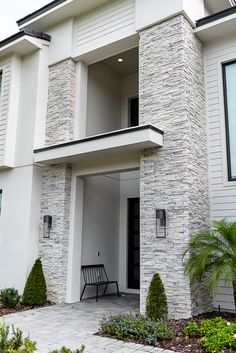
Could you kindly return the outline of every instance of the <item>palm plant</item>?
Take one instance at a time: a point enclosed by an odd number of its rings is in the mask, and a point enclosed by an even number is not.
[[[218,288],[220,280],[223,278],[227,281],[232,282],[234,295],[235,308],[236,310],[236,222],[229,222],[225,220],[213,222],[212,230],[201,232],[193,236],[189,243],[188,247],[184,254],[184,258],[188,253],[189,255],[185,263],[185,274],[189,277],[191,285],[195,285],[206,276],[209,285],[214,291]]]

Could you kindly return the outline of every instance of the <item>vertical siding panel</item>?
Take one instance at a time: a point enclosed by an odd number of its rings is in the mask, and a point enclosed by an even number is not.
[[[236,221],[236,182],[227,182],[227,169],[225,147],[225,133],[224,129],[225,123],[223,109],[222,82],[221,62],[236,59],[236,40],[232,39],[212,44],[205,47],[205,76],[208,122],[208,144],[209,166],[210,197],[211,207],[211,221],[218,220],[225,218]],[[221,280],[220,287],[215,295],[214,304],[217,308],[219,304],[223,310],[234,310],[234,306],[233,293],[231,284]]]
[[[5,148],[5,143],[7,124],[8,111],[9,103],[10,83],[11,77],[11,62],[9,59],[8,61],[0,62],[0,69],[3,73],[2,86],[2,90],[0,100],[0,166],[3,165],[4,156]]]
[[[135,0],[115,0],[117,1],[110,2],[78,18],[75,24],[75,43],[74,43],[76,52],[85,52],[98,47],[98,42],[102,46],[111,42],[111,37],[113,37],[117,40],[123,36],[129,35],[135,33]]]

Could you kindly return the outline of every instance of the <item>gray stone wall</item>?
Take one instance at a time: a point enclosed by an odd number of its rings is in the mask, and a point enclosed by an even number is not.
[[[41,226],[39,240],[39,256],[41,257],[46,278],[48,290],[48,298],[56,302],[63,302],[66,298],[68,252],[69,230],[70,206],[71,178],[71,166],[64,164],[44,168],[41,204]],[[48,104],[47,111],[45,135],[45,146],[59,144],[73,139],[74,133],[74,118],[75,96],[75,79],[76,71],[75,62],[69,59],[50,67],[49,74]],[[52,215],[52,227],[50,239],[43,239],[43,215]]]
[[[41,207],[41,225],[39,241],[39,256],[41,257],[48,289],[48,298],[56,302],[64,302],[66,298],[67,270],[68,258],[69,227],[70,209],[71,179],[72,170],[70,165],[64,164],[53,166],[44,168]],[[50,237],[49,239],[43,239],[43,215],[52,215],[52,227]]]
[[[70,59],[59,63],[50,67],[49,74],[48,104],[47,109],[45,140],[45,145],[52,145],[72,140],[74,135],[74,119],[75,97],[75,85],[76,69],[75,62]]]
[[[200,287],[198,292],[191,291],[188,280],[185,278],[182,260],[182,255],[192,234],[209,226],[209,208],[207,168],[206,120],[205,107],[202,47],[186,19],[181,15],[142,31],[140,36],[140,123],[151,123],[164,130],[164,148],[145,151],[141,157],[140,176],[141,226],[141,311],[144,311],[147,292],[153,273],[159,272],[165,285],[168,299],[170,316],[175,318],[188,317],[209,308],[211,304],[211,295]],[[155,208],[165,208],[168,213],[167,239],[156,239],[155,214]]]

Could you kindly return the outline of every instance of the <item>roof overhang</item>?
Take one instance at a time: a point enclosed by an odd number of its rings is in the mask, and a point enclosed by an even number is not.
[[[28,26],[33,27],[40,30],[51,27],[60,22],[72,17],[77,16],[86,12],[109,1],[110,0],[54,0],[45,6],[22,18],[17,21],[19,28],[24,28]]]
[[[136,154],[145,149],[163,146],[163,131],[151,125],[141,125],[141,126],[124,129],[87,137],[82,139],[43,148],[34,151],[34,163],[44,163],[50,165],[60,163],[74,163],[92,160],[102,159],[108,157],[115,157],[122,154]]]
[[[41,49],[43,43],[48,43],[50,40],[50,36],[49,36],[45,34],[40,38],[41,37],[36,37],[23,31],[21,31],[4,40],[0,42],[0,57],[4,57],[10,54],[14,53],[22,56],[30,53],[38,49]]]
[[[199,20],[197,22],[197,26],[194,32],[202,42],[206,42],[222,38],[226,36],[235,35],[236,33],[236,7],[234,7],[218,13]]]

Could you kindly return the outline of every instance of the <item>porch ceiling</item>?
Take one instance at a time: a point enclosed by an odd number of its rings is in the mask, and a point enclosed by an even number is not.
[[[152,125],[140,125],[142,126],[133,127],[110,132],[93,136],[90,136],[85,138],[43,148],[34,150],[34,162],[42,162],[50,165],[64,162],[71,163],[75,163],[86,160],[101,159],[108,157],[113,157],[124,154],[137,154],[144,149],[158,147],[163,147],[163,131]]]

